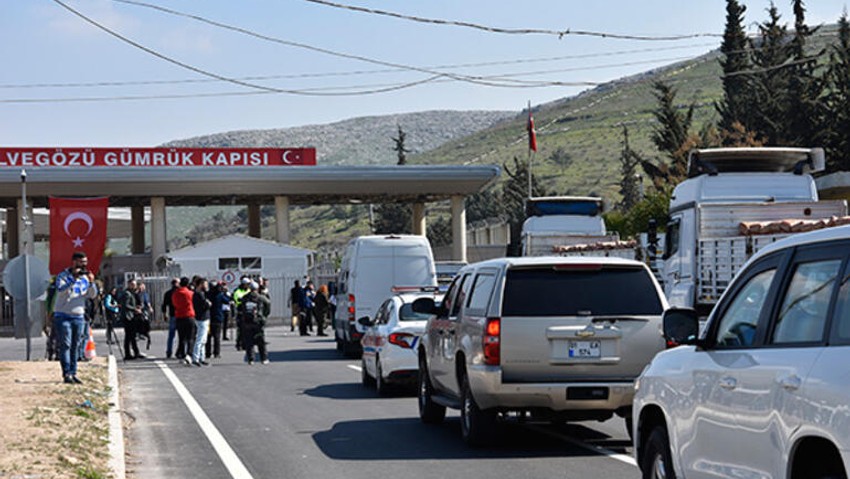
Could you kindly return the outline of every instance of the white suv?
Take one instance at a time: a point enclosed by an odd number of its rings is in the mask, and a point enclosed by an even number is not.
[[[816,232],[797,235],[763,249],[747,263],[712,312],[703,336],[697,340],[698,318],[693,310],[673,309],[664,313],[664,332],[668,341],[684,345],[658,354],[639,378],[634,402],[635,454],[645,478],[749,478],[810,479],[845,478],[850,458],[850,266],[850,227],[838,227]]]

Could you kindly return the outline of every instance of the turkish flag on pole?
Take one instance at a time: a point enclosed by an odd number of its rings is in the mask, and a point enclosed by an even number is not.
[[[532,114],[530,102],[529,101],[528,112],[528,118],[527,127],[529,138],[529,149],[532,151],[537,152],[537,141],[535,128],[533,119]]]
[[[72,254],[77,251],[84,252],[88,258],[88,267],[91,272],[98,273],[106,242],[107,222],[107,213],[109,202],[108,197],[92,198],[61,198],[49,197],[50,219],[50,274],[57,274],[66,268],[70,266]]]

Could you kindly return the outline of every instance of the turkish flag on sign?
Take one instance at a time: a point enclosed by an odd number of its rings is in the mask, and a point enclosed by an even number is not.
[[[72,254],[77,251],[84,252],[88,258],[88,267],[91,272],[98,273],[106,242],[107,222],[107,212],[109,201],[108,197],[92,198],[61,198],[49,197],[50,219],[50,274],[57,274],[71,265]]]

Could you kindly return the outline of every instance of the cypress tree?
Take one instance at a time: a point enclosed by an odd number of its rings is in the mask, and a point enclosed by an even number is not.
[[[791,59],[795,62],[791,69],[788,88],[788,114],[786,126],[786,136],[790,144],[797,146],[816,146],[821,144],[824,140],[821,128],[824,118],[824,113],[820,103],[824,88],[823,82],[816,75],[817,59],[824,51],[811,54],[807,53],[809,39],[818,29],[810,29],[805,22],[805,6],[803,0],[793,0],[793,10],[795,18],[794,36],[790,44]]]
[[[772,146],[787,144],[787,136],[789,95],[790,67],[782,67],[789,62],[790,52],[787,43],[788,29],[780,23],[781,16],[772,1],[768,9],[769,19],[759,25],[759,37],[752,49],[752,54],[754,69],[751,86],[754,100],[750,130],[763,139],[766,144]]]
[[[651,139],[658,149],[667,156],[667,161],[661,160],[656,164],[640,158],[640,165],[656,187],[660,189],[666,184],[674,184],[684,179],[687,173],[687,159],[689,150],[699,144],[699,138],[690,132],[693,120],[694,106],[693,102],[683,114],[674,102],[678,91],[663,82],[659,81],[653,84],[654,95],[658,103],[652,115],[658,120],[658,125],[653,132]]]
[[[724,96],[720,103],[715,106],[720,115],[719,128],[725,131],[731,130],[736,121],[749,128],[750,124],[748,112],[750,108],[751,100],[748,82],[748,75],[738,73],[733,75],[732,73],[750,70],[750,64],[748,52],[748,40],[743,26],[746,7],[742,5],[736,0],[727,0],[726,13],[726,23],[720,50],[723,55],[719,61],[723,71],[722,79]]]
[[[621,178],[619,186],[619,191],[622,197],[619,206],[622,211],[629,211],[641,200],[640,181],[637,171],[638,166],[641,160],[640,156],[630,148],[628,128],[623,124],[623,147],[620,157],[620,164]]]
[[[840,171],[850,171],[850,24],[846,11],[838,21],[838,42],[833,46],[830,54],[829,69],[827,76],[829,93],[826,99],[826,104],[829,112],[825,126],[827,158],[827,171],[831,172]]]

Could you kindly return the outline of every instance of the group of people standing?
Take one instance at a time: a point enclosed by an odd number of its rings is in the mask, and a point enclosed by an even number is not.
[[[308,280],[305,286],[301,286],[300,281],[296,280],[290,291],[290,304],[292,313],[291,332],[298,326],[300,336],[309,336],[309,332],[313,332],[313,323],[316,327],[317,336],[328,336],[324,331],[326,321],[333,316],[333,311],[335,307],[335,297],[329,293],[328,285],[321,285],[317,291],[312,281]]]
[[[254,346],[258,346],[261,363],[269,363],[265,346],[264,324],[270,312],[271,301],[268,296],[266,281],[261,279],[259,283],[247,277],[241,278],[239,286],[230,294],[225,282],[211,284],[203,277],[188,278],[172,279],[172,288],[164,294],[161,311],[169,317],[169,328],[166,347],[166,358],[175,357],[184,361],[186,365],[209,366],[209,358],[220,358],[222,336],[227,341],[227,331],[231,313],[235,311],[237,350],[245,349],[245,361],[254,364]],[[172,348],[176,333],[177,349]]]

